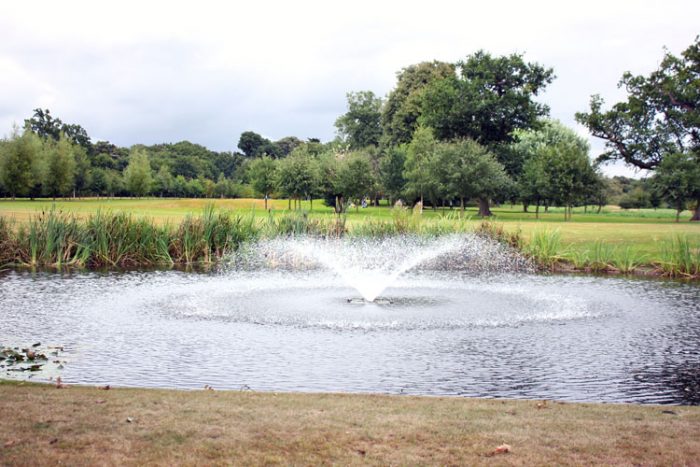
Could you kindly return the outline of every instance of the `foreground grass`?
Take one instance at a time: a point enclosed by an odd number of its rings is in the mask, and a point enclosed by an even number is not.
[[[0,464],[45,465],[66,464],[153,465],[196,464],[346,464],[402,465],[429,464],[452,465],[506,464],[513,465],[596,464],[695,465],[700,457],[700,407],[674,407],[591,404],[368,395],[309,394],[123,389],[102,390],[88,387],[68,387],[58,390],[52,386],[2,382],[0,386]],[[492,454],[503,443],[510,445],[510,453]]]

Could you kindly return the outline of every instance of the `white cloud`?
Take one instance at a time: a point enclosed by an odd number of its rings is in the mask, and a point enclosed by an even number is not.
[[[3,101],[0,105],[0,129],[29,117],[33,108],[46,107],[63,120],[82,124],[95,139],[102,138],[124,145],[188,139],[219,150],[233,149],[242,130],[253,130],[275,139],[288,135],[329,139],[334,135],[333,121],[344,112],[347,91],[370,89],[383,96],[395,85],[395,73],[405,66],[426,60],[456,61],[481,48],[496,54],[523,52],[526,58],[553,67],[558,77],[541,99],[551,106],[552,116],[574,127],[573,113],[586,109],[590,94],[599,93],[610,102],[623,96],[615,86],[624,70],[645,74],[656,66],[666,46],[676,54],[695,38],[700,6],[684,0],[559,2],[547,1],[504,1],[485,4],[442,0],[400,3],[360,0],[350,4],[316,1],[265,1],[238,3],[217,2],[127,1],[120,2],[66,1],[15,2],[4,5],[0,23],[0,71]]]

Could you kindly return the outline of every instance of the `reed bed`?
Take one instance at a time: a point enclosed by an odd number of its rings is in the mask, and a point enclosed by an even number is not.
[[[240,244],[254,239],[259,231],[252,216],[240,216],[208,207],[198,216],[187,216],[178,226],[160,225],[148,218],[135,217],[127,213],[99,211],[82,220],[70,213],[52,209],[30,218],[28,222],[17,226],[7,219],[0,219],[0,265],[39,267],[58,267],[69,266],[94,268],[107,267],[131,267],[199,263],[212,263],[238,248]]]
[[[565,258],[561,254],[561,235],[558,229],[555,230],[543,229],[534,232],[529,242],[525,243],[523,247],[523,252],[535,261],[540,267],[552,270],[556,268],[557,264]]]
[[[257,217],[252,213],[242,214],[216,209],[209,204],[201,213],[188,215],[178,224],[161,224],[151,219],[120,212],[98,211],[85,218],[53,208],[31,217],[27,223],[0,217],[0,268],[8,266],[46,268],[74,267],[85,268],[121,268],[205,264],[215,263],[248,242],[261,238],[308,236],[338,238],[343,236],[366,237],[384,237],[408,234],[427,236],[469,233],[487,237],[508,245],[528,256],[543,270],[571,269],[592,272],[617,272],[622,273],[653,272],[672,277],[700,278],[700,242],[681,234],[661,242],[659,253],[652,259],[642,254],[632,245],[612,245],[600,240],[589,246],[563,246],[559,230],[544,229],[535,231],[527,241],[518,229],[507,229],[502,225],[487,221],[476,224],[456,213],[429,219],[405,209],[395,209],[388,219],[369,218],[360,222],[347,222],[346,216],[314,217],[298,212]]]
[[[679,277],[696,278],[700,277],[700,242],[694,242],[684,235],[678,235],[662,243],[661,252],[661,260],[656,264],[665,274],[671,277]]]
[[[642,254],[632,245],[613,245],[599,240],[589,247],[564,247],[561,243],[559,231],[544,229],[535,232],[529,241],[523,243],[520,249],[543,269],[553,270],[568,269],[589,272],[608,272],[630,274],[640,272],[655,273],[670,277],[699,279],[700,275],[700,242],[694,241],[684,235],[677,235],[660,242],[659,259],[651,260],[648,254]],[[499,238],[496,232],[492,237]]]

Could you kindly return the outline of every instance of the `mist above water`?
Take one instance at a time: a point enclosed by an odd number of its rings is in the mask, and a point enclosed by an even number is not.
[[[426,237],[409,235],[376,238],[348,237],[337,239],[303,238],[281,238],[255,243],[236,254],[232,262],[236,268],[252,268],[277,269],[302,271],[316,268],[326,269],[336,275],[342,283],[355,289],[366,302],[373,302],[404,273],[414,270],[487,272],[496,273],[533,272],[533,265],[513,249],[487,238],[471,234]]]

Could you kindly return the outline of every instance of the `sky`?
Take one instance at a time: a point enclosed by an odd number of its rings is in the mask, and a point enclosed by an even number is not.
[[[411,64],[434,60],[456,62],[481,49],[496,55],[520,53],[527,59],[553,68],[557,78],[538,99],[550,106],[552,116],[591,140],[592,158],[603,151],[603,144],[573,120],[576,111],[586,111],[591,94],[600,94],[609,105],[625,97],[617,84],[625,70],[645,75],[657,67],[666,49],[677,55],[700,34],[700,2],[675,0],[655,1],[631,0],[545,1],[541,0],[485,2],[435,0],[391,2],[362,0],[343,2],[301,0],[230,2],[202,0],[195,2],[132,0],[116,2],[38,0],[31,2],[1,2],[0,14],[0,135],[9,135],[14,122],[20,126],[36,107],[49,108],[53,117],[83,126],[94,141],[107,140],[121,146],[188,140],[218,151],[234,151],[241,132],[252,130],[274,141],[286,136],[331,140],[335,135],[334,121],[346,111],[346,92],[368,90],[385,97],[396,84],[396,73]],[[643,175],[617,163],[604,169],[607,175]]]

